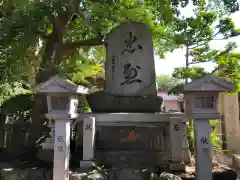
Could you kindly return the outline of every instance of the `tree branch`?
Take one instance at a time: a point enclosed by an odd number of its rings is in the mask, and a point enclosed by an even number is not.
[[[67,51],[71,51],[81,47],[92,46],[96,46],[103,45],[104,43],[103,38],[104,37],[100,35],[100,36],[97,37],[92,39],[78,41],[70,43],[64,43],[64,47]]]
[[[201,43],[202,42],[198,42],[194,44],[197,45],[188,49],[191,49],[189,50],[194,49],[198,47],[201,46],[208,44],[210,41],[215,40],[212,38],[214,38],[221,32],[217,31],[219,32],[215,33],[211,39]],[[200,43],[202,44],[197,44]],[[194,45],[193,43],[192,45]]]
[[[201,61],[203,62],[199,61],[193,61],[188,64],[191,65],[202,63],[206,63],[211,61],[213,60],[210,60],[206,61]]]
[[[221,68],[217,67],[216,68],[212,70],[210,74],[213,75]]]

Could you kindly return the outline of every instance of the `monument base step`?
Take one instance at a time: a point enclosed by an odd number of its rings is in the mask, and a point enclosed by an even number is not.
[[[53,161],[54,151],[51,149],[47,150],[39,150],[37,154],[37,159],[47,162],[48,162],[52,163]]]
[[[54,148],[54,144],[48,143],[43,143],[42,145],[42,149],[45,150],[53,150]]]
[[[185,163],[170,163],[169,166],[170,171],[175,172],[186,172],[186,167]]]
[[[233,165],[238,168],[240,169],[240,154],[233,154]]]
[[[80,161],[80,168],[86,169],[94,167],[93,166],[93,161],[89,161],[83,160],[84,161]]]

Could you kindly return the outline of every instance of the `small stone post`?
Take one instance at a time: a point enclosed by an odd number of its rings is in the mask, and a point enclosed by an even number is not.
[[[68,120],[56,120],[55,118],[55,130],[54,149],[54,163],[53,176],[53,180],[68,180],[69,178],[69,164],[70,156],[69,158],[70,148],[70,121]]]
[[[92,164],[94,159],[95,151],[95,119],[94,117],[90,117],[88,118],[84,118],[83,127],[83,161],[80,161],[80,167],[83,168],[87,168],[92,167]]]
[[[179,118],[171,117],[170,120],[170,157],[171,162],[170,165],[170,169],[173,171],[184,171],[185,169],[185,165],[181,163],[182,159],[182,134],[183,129],[181,120]]]
[[[203,119],[195,119],[194,122],[194,127],[195,147],[195,155],[196,175],[196,180],[212,180],[212,156],[211,151],[210,132],[211,130],[209,120]]]

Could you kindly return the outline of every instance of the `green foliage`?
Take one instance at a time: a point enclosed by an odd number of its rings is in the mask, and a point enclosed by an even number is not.
[[[6,119],[7,117],[7,123],[13,123],[17,121],[22,121],[27,120],[30,116],[30,112],[32,108],[36,102],[35,97],[36,99],[35,94],[29,93],[23,93],[25,94],[20,94],[14,95],[4,101],[0,107],[1,112],[0,113],[0,114],[5,116]],[[85,96],[80,96],[79,99],[79,108],[78,108],[80,112],[88,112],[91,110],[90,109]]]
[[[160,75],[162,76],[157,76],[156,80],[159,92],[160,91],[164,91],[168,92],[169,91],[178,84],[182,83],[181,82],[181,80],[174,78],[168,75]]]
[[[170,89],[168,93],[171,94],[173,94],[178,95],[183,93],[184,89],[184,87],[185,83],[181,83],[175,86],[171,89]]]
[[[1,106],[0,105],[1,113],[1,114],[5,116],[6,123],[16,123],[14,122],[20,121],[22,122],[30,118],[30,111],[35,103],[35,98],[34,94],[29,93],[26,93],[22,94],[18,94],[9,98],[3,102]]]
[[[212,130],[210,135],[212,146],[214,151],[218,152],[222,150],[222,144],[221,135],[217,128],[218,124],[219,126],[220,120],[211,120],[210,122],[211,130]]]
[[[234,83],[238,86],[238,85],[240,81],[240,75],[239,71],[240,67],[240,53],[230,53],[223,55],[217,58],[216,61],[218,68],[216,72],[213,72],[218,76],[220,76],[225,77],[231,79],[233,83]],[[237,90],[240,90],[239,87],[237,87]]]
[[[189,150],[192,155],[194,155],[195,149],[195,144],[194,135],[194,131],[193,122],[189,122],[187,125],[187,138],[189,146]],[[192,121],[194,120],[190,120],[188,121]]]
[[[16,82],[12,84],[6,83],[4,83],[0,85],[0,107],[3,103],[3,102],[9,98],[18,94],[19,94],[30,92],[28,90],[24,89],[21,83],[18,83]]]
[[[213,22],[217,21],[218,15],[211,12],[205,11],[208,2],[204,0],[194,0],[190,1],[182,0],[144,0],[140,1],[132,0],[122,0],[118,1],[110,0],[64,0],[60,1],[48,0],[35,1],[23,0],[1,1],[0,20],[0,83],[22,82],[29,85],[30,89],[35,83],[36,75],[39,71],[48,75],[46,71],[54,72],[65,75],[77,83],[89,85],[84,78],[87,76],[103,75],[102,65],[105,58],[104,47],[95,48],[99,45],[103,45],[108,33],[122,22],[132,20],[143,22],[149,26],[153,33],[153,38],[155,51],[161,58],[167,52],[172,50],[182,45],[189,45],[193,46],[189,54],[197,62],[215,59],[218,52],[210,50],[206,44],[215,37],[215,32],[212,27]],[[235,28],[230,18],[221,18],[216,28],[218,33],[227,37],[239,35]],[[211,6],[214,9],[221,9],[219,4],[223,4],[224,9],[234,13],[238,8],[238,3],[234,0],[213,0]],[[197,13],[193,18],[180,19],[180,8],[187,6],[191,2],[194,6]],[[223,73],[235,77],[232,71],[228,70],[235,66],[236,61],[232,60],[230,65],[225,67],[215,73],[225,72]],[[228,61],[219,59],[219,64],[222,68],[224,63]],[[4,96],[1,101],[5,100],[9,95]],[[41,120],[37,118],[33,120],[38,122]],[[195,75],[200,71],[194,70]],[[87,109],[84,104],[82,109]],[[182,74],[192,74],[188,72]]]
[[[72,56],[71,58],[65,60],[58,68],[58,73],[66,76],[74,82],[74,83],[83,85],[87,86],[91,88],[92,84],[84,78],[87,78],[85,77],[100,76],[104,76],[104,71],[103,67],[105,59],[105,50],[103,46],[98,46],[100,47],[95,47],[90,49],[87,51],[81,51],[81,53],[77,53],[76,56]]]
[[[30,110],[33,106],[35,102],[35,98],[34,94],[30,93],[26,93],[24,94],[18,94],[14,96],[11,97],[3,102],[1,106],[1,113],[8,114],[13,114],[17,112],[21,112]]]
[[[181,79],[184,77],[187,77],[192,79],[196,79],[202,77],[207,74],[208,74],[203,68],[199,68],[195,67],[192,68],[188,67],[184,68],[186,67],[181,67],[179,68],[175,68],[175,69],[172,75],[173,75],[173,77]]]
[[[113,27],[124,21],[134,20],[146,23],[152,29],[154,37],[154,44],[159,55],[163,56],[166,51],[173,50],[174,46],[170,37],[172,32],[164,26],[162,21],[157,20],[155,16],[156,10],[151,1],[147,2],[144,1],[140,2],[131,0],[121,1],[100,1],[96,0],[82,1],[81,6],[71,3],[76,3],[80,1],[51,1],[21,1],[21,4],[15,6],[11,9],[11,13],[7,14],[1,18],[1,25],[0,38],[0,49],[1,53],[0,58],[0,73],[1,81],[9,81],[24,80],[28,83],[29,79],[35,76],[38,71],[43,68],[49,68],[58,69],[59,73],[64,72],[68,75],[66,64],[71,66],[75,63],[80,66],[85,66],[86,60],[92,61],[88,56],[81,57],[84,53],[92,51],[97,53],[92,44],[88,43],[80,44],[86,40],[93,39],[101,35],[104,39]],[[75,42],[80,42],[78,46],[72,46]],[[84,77],[80,78],[84,73],[76,75],[81,79]],[[2,4],[4,10],[7,4]],[[81,71],[87,68],[81,67]],[[161,40],[164,35],[165,40]],[[15,4],[15,0],[11,3]],[[85,61],[81,61],[84,57]]]
[[[231,18],[227,17],[223,17],[218,13],[213,11],[209,12],[205,6],[204,8],[196,10],[196,14],[194,16],[185,18],[179,18],[174,22],[174,26],[176,33],[175,42],[185,48],[186,48],[186,62],[187,66],[180,68],[176,68],[173,74],[174,77],[182,79],[191,78],[193,79],[201,77],[207,73],[203,69],[196,66],[198,63],[213,62],[219,66],[212,72],[215,73],[219,70],[218,75],[222,75],[236,78],[236,67],[239,66],[239,61],[235,60],[235,61],[231,58],[227,60],[231,51],[237,47],[235,43],[231,42],[226,46],[224,50],[217,50],[209,48],[209,42],[213,40],[222,40],[239,35],[239,29],[236,28]],[[220,66],[219,59],[223,59]],[[231,66],[226,65],[231,61]]]
[[[124,21],[133,20],[146,23],[151,29],[153,33],[155,52],[162,57],[167,51],[171,51],[179,45],[178,38],[181,38],[180,32],[184,25],[182,21],[175,18],[180,16],[180,9],[192,3],[198,11],[207,5],[207,1],[203,0],[195,0],[189,1],[181,0],[167,1],[151,0],[145,1],[125,0],[117,1],[88,0],[80,1],[76,0],[68,1],[60,1],[46,0],[40,1],[18,0],[13,0],[9,1],[2,1],[0,5],[1,6],[0,17],[1,24],[0,39],[0,81],[14,81],[23,80],[31,85],[34,85],[34,78],[38,71],[43,68],[58,69],[59,73],[66,72],[67,76],[71,73],[63,70],[66,64],[71,66],[75,63],[81,66],[85,66],[81,52],[87,52],[95,43],[79,43],[79,45],[69,49],[70,46],[64,46],[74,43],[96,38],[100,35],[104,39],[113,27]],[[207,25],[216,17],[213,13],[200,12],[195,19],[188,18],[188,25],[194,28],[201,28],[203,32],[199,33],[197,37],[208,38],[206,34],[211,34]],[[210,4],[213,7],[219,8],[222,3],[224,8],[231,12],[238,10],[238,3],[234,0],[229,1],[219,0],[215,0]],[[218,27],[222,34],[230,32],[225,27],[232,27],[231,19],[226,19],[221,22],[222,25]],[[84,79],[84,73],[80,73],[73,78]],[[179,30],[177,37],[174,38],[174,33]],[[171,26],[173,21],[175,29]],[[83,67],[80,71],[87,68]]]
[[[79,101],[78,111],[81,112],[90,112],[90,110],[91,110],[87,101],[86,96],[80,96]]]

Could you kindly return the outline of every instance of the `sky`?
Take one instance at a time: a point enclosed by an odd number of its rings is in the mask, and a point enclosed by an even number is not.
[[[185,66],[185,49],[177,49],[171,53],[167,53],[165,57],[165,59],[159,59],[159,57],[155,56],[155,63],[156,75],[163,75],[161,74],[167,75],[171,75],[174,70],[174,68],[181,67]],[[238,48],[233,51],[240,51],[240,37],[236,37],[228,40],[220,40],[213,41],[210,43],[210,47],[214,49],[223,49],[226,44],[230,41],[233,41],[237,43],[238,47]],[[240,18],[240,11],[239,11],[237,12],[236,12],[231,16],[236,26],[236,28],[240,28],[240,20],[237,19]],[[215,64],[211,63],[203,63],[197,65],[206,69],[204,70],[211,71],[215,66]],[[190,7],[189,9],[184,11],[184,16],[189,16],[192,12]]]

